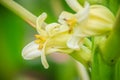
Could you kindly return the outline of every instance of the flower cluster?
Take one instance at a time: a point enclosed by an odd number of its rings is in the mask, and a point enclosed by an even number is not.
[[[41,60],[44,67],[46,68],[50,67],[49,66],[46,59],[46,55],[52,53],[57,52],[70,54],[71,53],[74,51],[76,51],[80,52],[81,48],[85,47],[84,48],[84,50],[90,50],[91,48],[91,42],[88,38],[88,37],[95,36],[103,35],[104,34],[111,31],[115,19],[114,15],[110,12],[110,10],[105,7],[101,5],[91,5],[87,2],[85,2],[84,7],[80,5],[78,1],[76,0],[66,0],[67,4],[76,12],[75,14],[65,11],[63,11],[60,15],[57,23],[53,23],[49,24],[46,23],[45,20],[47,18],[47,14],[46,13],[42,13],[37,19],[36,22],[36,29],[38,33],[39,34],[35,35],[36,39],[37,40],[33,41],[23,48],[22,55],[24,59],[30,60],[35,58],[41,56]]]

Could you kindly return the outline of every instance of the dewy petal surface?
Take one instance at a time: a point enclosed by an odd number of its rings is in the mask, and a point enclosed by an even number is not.
[[[42,53],[41,50],[38,49],[39,45],[37,44],[33,41],[32,42],[25,46],[22,51],[22,55],[24,59],[29,60],[34,59],[42,55],[40,54]]]

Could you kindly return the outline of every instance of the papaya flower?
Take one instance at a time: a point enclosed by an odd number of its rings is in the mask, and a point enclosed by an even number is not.
[[[115,17],[109,9],[101,5],[91,5],[87,2],[86,1],[84,7],[80,5],[78,1],[76,0],[66,0],[67,4],[77,13],[73,13],[75,14],[65,11],[63,11],[60,16],[58,22],[64,25],[66,25],[70,27],[69,29],[69,33],[72,35],[70,39],[67,42],[67,46],[72,49],[77,50],[79,50],[82,44],[83,44],[82,39],[83,41],[83,38],[92,36],[96,36],[103,35],[111,31],[112,29],[113,24],[115,20]]]
[[[110,10],[105,7],[101,5],[91,5],[87,2],[86,1],[84,7],[80,5],[77,1],[78,0],[66,0],[67,4],[77,13],[73,13],[75,14],[65,11],[63,11],[59,17],[58,22],[59,23],[53,23],[49,24],[45,23],[45,19],[47,18],[47,14],[45,13],[42,14],[37,18],[36,23],[36,29],[38,33],[38,35],[35,35],[36,39],[37,40],[33,41],[23,48],[22,53],[23,58],[29,60],[36,58],[41,56],[41,61],[44,67],[46,68],[50,67],[49,66],[46,59],[46,55],[49,54],[57,52],[69,54],[71,53],[74,54],[74,52],[81,52],[80,50],[82,50],[82,55],[81,53],[80,56],[83,59],[86,59],[83,53],[83,52],[87,53],[91,53],[91,41],[86,37],[97,36],[101,35],[100,36],[109,32],[112,30],[112,26],[114,22],[115,18],[113,14],[110,11]],[[86,61],[90,60],[90,56],[88,56],[88,60],[86,60]],[[87,55],[89,54],[84,54]],[[87,62],[82,62],[85,63]],[[80,60],[82,61],[84,60]]]
[[[69,33],[67,32],[68,30],[68,26],[61,25],[57,23],[54,23],[48,24],[43,21],[46,19],[47,15],[46,13],[42,13],[37,19],[36,24],[36,26],[37,24],[36,29],[39,34],[34,36],[37,38],[35,39],[37,40],[33,41],[27,45],[23,48],[22,53],[23,58],[27,60],[31,60],[41,56],[41,61],[44,67],[46,68],[50,67],[49,66],[47,62],[45,54],[46,55],[52,53],[59,52],[64,53],[68,54],[66,53],[70,53],[74,50],[68,48],[66,44],[67,41],[69,36],[71,35],[66,33]]]
[[[45,23],[45,19],[47,18],[47,14],[46,13],[42,13],[37,19],[36,24],[36,26],[37,24],[36,29],[38,33],[36,36],[35,34],[36,40],[33,41],[27,45],[23,48],[22,53],[23,58],[27,60],[31,60],[41,56],[41,61],[43,65],[46,69],[49,67],[48,63],[46,59],[46,55],[49,54],[57,52],[62,53],[69,54],[73,52],[74,50],[69,48],[66,43],[67,43],[68,40],[71,36],[70,32],[69,34],[70,27],[66,25],[64,25],[57,23],[53,23],[49,24]],[[90,50],[91,44],[91,43],[89,39],[86,38],[83,40],[84,44],[88,46],[88,48],[86,46],[87,51],[88,49],[89,48]]]

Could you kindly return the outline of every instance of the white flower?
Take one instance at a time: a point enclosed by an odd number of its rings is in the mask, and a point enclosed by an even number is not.
[[[74,14],[69,12],[63,11],[59,17],[58,23],[53,23],[49,24],[45,23],[45,19],[47,18],[47,14],[45,13],[41,14],[37,19],[36,24],[36,29],[39,34],[34,36],[37,38],[35,39],[37,40],[33,41],[23,48],[22,55],[24,59],[30,60],[41,56],[41,61],[44,67],[46,68],[50,67],[49,66],[46,59],[46,55],[51,53],[58,52],[70,54],[70,53],[74,54],[73,51],[77,52],[81,52],[80,56],[78,56],[87,61],[91,59],[91,54],[83,54],[82,56],[82,53],[91,53],[91,42],[87,37],[102,35],[110,31],[111,31],[115,18],[113,14],[110,11],[110,10],[105,7],[101,5],[92,5],[90,6],[88,2],[85,2],[84,8],[76,1],[78,0],[66,0],[66,1],[71,8],[77,13]],[[87,60],[85,58],[87,57],[83,55],[88,55]]]
[[[36,58],[40,56],[42,52],[39,50],[38,49],[39,45],[37,44],[33,41],[26,46],[24,48],[22,51],[23,54],[22,55],[24,59],[28,60]]]
[[[37,26],[36,25],[37,32],[40,34],[34,36],[38,39],[34,41],[33,41],[26,46],[24,48],[22,52],[22,55],[24,59],[30,60],[41,56],[41,60],[44,67],[46,68],[50,67],[49,66],[47,62],[46,57],[45,55],[56,52],[66,53],[70,53],[74,50],[69,49],[66,44],[67,41],[69,36],[71,35],[67,34],[68,28],[68,26],[61,25],[57,23],[54,23],[48,24],[43,21],[46,19],[47,15],[48,14],[44,13],[42,14],[38,17],[36,22]]]
[[[62,24],[65,25],[69,26],[69,30],[70,34],[72,34],[71,38],[69,39],[67,43],[68,47],[72,49],[79,50],[83,43],[83,38],[91,36],[101,35],[106,33],[110,31],[111,31],[115,18],[113,14],[110,11],[110,10],[105,7],[101,5],[92,5],[90,6],[88,2],[85,2],[85,6],[83,7],[76,1],[78,0],[66,0],[66,1],[68,4],[76,13],[74,14],[64,11],[61,14],[58,21]]]

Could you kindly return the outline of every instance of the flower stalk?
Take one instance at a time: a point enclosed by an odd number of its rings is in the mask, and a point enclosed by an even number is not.
[[[118,69],[119,71],[118,67],[120,67],[119,65],[120,49],[120,31],[119,33],[120,29],[120,9],[119,9],[117,18],[116,19],[115,24],[111,33],[105,42],[102,43],[104,44],[95,44],[96,47],[94,47],[93,55],[92,66],[92,80],[119,80],[119,76],[118,73],[119,75]]]
[[[1,4],[12,11],[24,20],[28,23],[33,27],[36,27],[36,19],[38,18],[26,9],[14,1],[12,0],[0,0],[0,4]]]
[[[108,64],[115,64],[118,60],[120,56],[120,52],[119,54],[120,50],[120,35],[119,37],[120,33],[120,10],[119,8],[118,14],[116,18],[116,22],[115,23],[112,31],[110,35],[105,43],[105,45],[101,47],[103,57]]]

